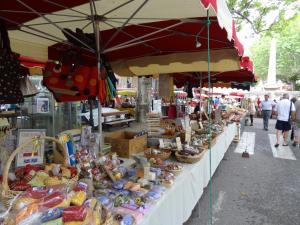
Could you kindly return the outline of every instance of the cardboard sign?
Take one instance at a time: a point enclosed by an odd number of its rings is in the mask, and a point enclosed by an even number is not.
[[[179,151],[183,150],[182,147],[182,145],[180,137],[176,137],[176,142],[177,148]]]

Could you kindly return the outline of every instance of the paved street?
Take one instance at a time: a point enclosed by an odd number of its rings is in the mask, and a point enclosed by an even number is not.
[[[262,130],[262,119],[256,119],[253,127],[249,126],[245,128],[245,132],[239,145],[233,143],[230,147],[218,168],[213,178],[213,225],[300,225],[300,151],[299,147],[281,147],[278,149],[273,148],[275,137],[275,120],[270,121],[269,131]],[[208,225],[209,191],[207,187],[201,199],[195,208],[191,217],[184,225]],[[245,148],[251,155],[249,159],[242,158],[241,153]]]

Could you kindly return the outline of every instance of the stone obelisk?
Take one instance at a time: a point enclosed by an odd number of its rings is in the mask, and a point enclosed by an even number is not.
[[[272,37],[270,49],[269,64],[268,69],[267,82],[265,86],[265,89],[271,90],[275,90],[279,88],[279,87],[276,80],[276,39]]]

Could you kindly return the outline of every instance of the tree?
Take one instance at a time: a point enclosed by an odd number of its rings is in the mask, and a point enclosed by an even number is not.
[[[270,45],[271,40],[272,36],[276,38],[277,42],[277,74],[278,78],[286,82],[294,85],[296,81],[300,79],[300,15],[297,15],[287,21],[283,20],[277,24],[274,28],[278,29],[277,32],[267,33],[261,36],[261,38],[253,45],[252,50],[252,58],[254,62],[255,72],[261,79],[265,79],[267,75],[268,69],[268,65]]]
[[[300,5],[299,0],[227,0],[227,3],[237,23],[238,31],[247,24],[251,27],[252,31],[257,34],[270,30],[280,21],[281,17],[289,18],[289,16],[293,16],[295,13],[299,12]]]

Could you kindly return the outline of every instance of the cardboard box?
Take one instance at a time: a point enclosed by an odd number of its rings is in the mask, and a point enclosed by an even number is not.
[[[129,158],[133,155],[144,151],[144,150],[147,145],[147,135],[144,135],[137,137],[134,136],[138,133],[126,131],[117,131],[119,132],[115,132],[111,133],[105,137],[105,143],[110,143],[112,147],[111,146],[111,151],[117,153],[120,157]]]

